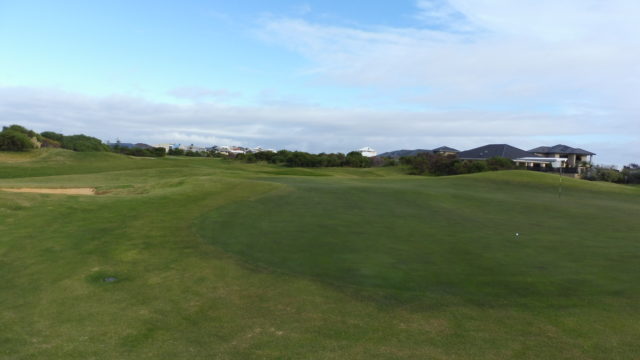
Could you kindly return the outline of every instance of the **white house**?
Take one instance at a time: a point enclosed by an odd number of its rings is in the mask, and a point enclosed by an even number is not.
[[[251,148],[246,151],[249,153],[267,152],[273,152],[273,153],[277,152],[273,149],[264,149],[260,147],[255,147],[257,148]]]
[[[164,148],[166,150],[167,154],[169,150],[173,148],[173,144],[155,144],[157,145],[153,145],[153,147],[160,148]]]
[[[518,165],[523,165],[527,167],[536,167],[536,163],[538,167],[552,166],[550,167],[554,168],[560,168],[564,167],[568,159],[567,158],[551,157],[521,157],[523,158],[512,159]]]
[[[196,146],[193,144],[192,144],[188,146],[185,146],[183,150],[187,151],[198,152],[205,152],[208,150],[204,147],[198,146]]]
[[[243,154],[247,152],[244,148],[237,146],[219,146],[218,149],[219,152],[225,154]]]
[[[363,156],[368,157],[373,157],[377,156],[377,151],[369,147],[365,147],[358,150],[357,151],[361,153]]]

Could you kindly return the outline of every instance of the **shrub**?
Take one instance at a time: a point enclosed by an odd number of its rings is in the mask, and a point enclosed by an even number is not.
[[[255,156],[256,161],[262,161],[271,162],[271,161],[274,157],[276,154],[276,153],[269,151],[261,151],[253,154],[254,158]]]
[[[187,150],[184,154],[185,156],[192,157],[202,157],[206,155],[198,151]]]
[[[463,160],[465,161],[460,161],[456,163],[454,167],[456,174],[468,174],[489,171],[489,167],[485,161]]]
[[[622,173],[611,166],[595,166],[590,169],[584,174],[582,178],[586,180],[595,181],[601,181],[621,183],[624,182],[624,177],[623,173]]]
[[[34,148],[35,147],[34,143],[31,138],[25,133],[8,128],[4,127],[2,132],[0,132],[0,150],[5,151],[26,151]]]
[[[108,146],[102,143],[102,141],[96,138],[80,134],[81,135],[63,136],[62,147],[70,150],[82,152],[109,151]]]
[[[622,182],[623,178],[623,175],[618,171],[614,169],[600,169],[597,173],[597,180],[601,181],[614,182]]]
[[[289,153],[285,160],[285,165],[291,167],[319,167],[321,163],[318,157],[308,153],[299,151],[289,152]]]
[[[390,158],[383,158],[383,162],[382,166],[387,167],[398,166],[400,163],[398,159]]]
[[[333,153],[327,154],[325,153],[315,154],[299,151],[280,150],[277,153],[264,151],[255,153],[241,154],[230,154],[227,158],[249,162],[265,161],[274,164],[279,164],[290,167],[341,167],[345,166],[356,167],[370,167],[372,163],[371,159],[363,156],[360,152],[353,152],[346,156],[341,153]]]
[[[454,155],[447,155],[428,153],[420,153],[413,156],[405,156],[400,158],[399,161],[402,165],[407,165],[409,174],[418,175],[427,174],[438,176],[465,174],[481,172],[492,170],[510,169],[514,166],[510,159],[496,159],[489,164],[493,165],[490,169],[488,161],[480,161],[460,160]]]
[[[62,144],[64,136],[65,135],[57,133],[49,131],[47,131],[41,133],[41,136],[47,139],[50,139],[55,141]]]
[[[623,167],[622,174],[624,179],[624,183],[629,184],[640,184],[640,165],[633,163]]]
[[[8,127],[3,127],[3,131],[5,131],[9,130],[24,134],[25,135],[30,138],[34,138],[39,141],[41,141],[42,137],[38,134],[32,130],[27,129],[23,126],[17,125],[13,124],[15,125],[11,125]]]
[[[62,146],[62,144],[58,141],[45,137],[42,138],[41,147],[46,148],[61,148]]]
[[[131,156],[144,157],[163,157],[167,154],[165,148],[161,147],[153,148],[155,147],[149,148],[139,148],[141,147],[124,148],[117,145],[112,148],[112,151],[118,153]]]
[[[381,157],[377,156],[376,156],[368,158],[370,159],[370,166],[375,167],[381,167],[385,165],[385,159]]]
[[[15,125],[3,126],[1,134],[3,134],[1,139],[0,150],[9,151],[24,151],[35,148],[39,148],[41,145],[42,137],[37,133],[22,126],[13,124]]]
[[[170,150],[169,148],[168,155],[178,156],[181,156],[185,155],[185,151],[181,149],[177,148],[171,148]]]
[[[413,156],[400,157],[400,162],[405,165],[408,165],[410,174],[420,175],[428,173],[429,174],[438,176],[458,174],[461,168],[459,164],[460,162],[455,156],[451,155],[446,156],[438,154],[424,152]]]
[[[356,151],[352,151],[346,155],[345,162],[345,166],[355,167],[360,168],[370,167],[372,163],[372,162],[371,158],[366,157],[362,155],[362,153]]]
[[[162,157],[166,156],[166,149],[163,147],[154,147],[154,148],[147,150],[153,154],[153,156],[160,157]]]
[[[515,163],[511,160],[507,158],[501,157],[493,157],[486,160],[486,164],[488,169],[492,171],[505,170],[510,170],[515,168]]]

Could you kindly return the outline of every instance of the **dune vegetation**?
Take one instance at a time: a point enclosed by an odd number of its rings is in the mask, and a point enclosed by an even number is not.
[[[0,191],[0,359],[399,359],[631,359],[640,357],[640,266],[640,188],[600,182],[590,182],[525,171],[503,171],[444,177],[408,176],[396,168],[295,168],[210,158],[137,158],[106,152],[75,152],[59,149],[41,149],[25,153],[0,153],[0,188],[95,188],[95,196]]]

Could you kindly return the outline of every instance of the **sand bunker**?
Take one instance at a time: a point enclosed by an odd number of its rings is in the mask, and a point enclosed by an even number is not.
[[[25,193],[31,193],[54,194],[80,195],[95,195],[96,191],[95,188],[0,188],[0,191],[16,192]]]

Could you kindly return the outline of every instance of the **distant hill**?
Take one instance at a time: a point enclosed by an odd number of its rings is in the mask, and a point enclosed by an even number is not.
[[[395,158],[399,158],[403,156],[412,156],[416,155],[420,153],[429,153],[433,152],[432,150],[420,149],[417,149],[413,150],[399,150],[387,152],[378,155],[378,156],[383,157]]]

